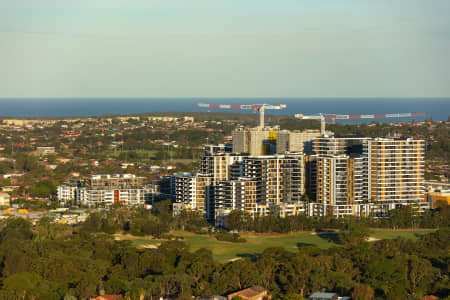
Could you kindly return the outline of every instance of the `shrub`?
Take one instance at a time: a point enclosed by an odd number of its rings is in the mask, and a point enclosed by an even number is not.
[[[215,238],[220,241],[223,241],[237,243],[243,243],[247,241],[245,239],[240,237],[240,235],[236,233],[220,232],[216,234],[215,233]]]

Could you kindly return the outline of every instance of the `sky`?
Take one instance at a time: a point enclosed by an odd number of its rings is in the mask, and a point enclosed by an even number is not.
[[[450,0],[75,0],[0,0],[0,98],[17,97],[302,97],[450,97]]]

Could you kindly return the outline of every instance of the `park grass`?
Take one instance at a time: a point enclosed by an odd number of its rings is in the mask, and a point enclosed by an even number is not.
[[[266,248],[275,247],[282,247],[291,252],[297,252],[299,247],[310,245],[325,249],[339,245],[336,241],[337,235],[334,233],[323,235],[318,235],[313,232],[303,232],[288,234],[258,235],[244,234],[240,235],[248,241],[245,243],[234,243],[216,240],[213,235],[203,234],[198,234],[182,231],[175,231],[170,234],[180,237],[183,237],[183,241],[187,243],[191,251],[195,251],[201,248],[205,248],[211,250],[216,260],[223,262],[242,257],[253,257],[263,252]],[[412,230],[371,229],[371,236],[375,239],[394,239],[400,237],[416,240],[422,235],[434,231],[433,229],[421,230],[422,229]],[[132,245],[142,248],[154,246],[157,246],[163,241],[144,237],[134,237],[127,235],[120,238],[132,240]]]
[[[283,247],[289,251],[296,252],[300,246],[307,245],[314,245],[324,249],[328,248],[335,245],[334,243],[309,232],[295,233],[295,234],[259,236],[244,234],[240,235],[248,241],[245,243],[234,243],[216,240],[214,236],[204,235],[200,235],[182,232],[173,232],[174,235],[183,237],[185,242],[189,245],[191,250],[195,251],[201,248],[205,248],[211,250],[216,259],[223,262],[238,257],[251,257],[261,253],[267,248],[274,247]]]
[[[376,229],[371,229],[371,231],[370,235],[375,238],[380,239],[390,239],[403,238],[415,240],[419,239],[422,235],[432,232],[436,231],[436,229],[416,229],[412,230],[408,229],[398,230],[387,229],[375,228]]]
[[[170,233],[176,236],[183,237],[183,241],[187,243],[191,251],[195,251],[201,248],[205,248],[211,250],[216,260],[223,262],[236,258],[243,257],[251,257],[262,253],[266,248],[275,247],[282,247],[292,252],[297,252],[299,246],[313,245],[323,249],[326,249],[336,245],[333,241],[327,238],[316,235],[311,232],[304,232],[291,234],[275,235],[256,235],[242,234],[240,235],[248,241],[245,243],[234,243],[216,240],[214,236],[206,234],[198,234],[182,231],[177,231]],[[131,240],[132,244],[136,247],[144,248],[150,246],[157,246],[163,241],[144,237],[133,237],[128,235],[119,237],[123,240]]]

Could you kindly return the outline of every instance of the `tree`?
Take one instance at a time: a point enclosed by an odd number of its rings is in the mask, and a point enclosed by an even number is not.
[[[433,273],[432,267],[430,262],[426,260],[413,255],[409,258],[408,263],[408,280],[410,284],[410,287],[412,294],[416,294],[417,290],[419,286],[425,287],[430,283],[433,277]]]
[[[29,191],[32,196],[41,197],[48,197],[52,194],[56,192],[56,186],[54,182],[50,180],[42,180],[44,181],[40,181],[33,186]]]
[[[43,217],[38,221],[37,225],[34,230],[37,232],[37,237],[40,241],[42,240],[49,239],[52,235],[53,231],[52,228],[51,223],[53,220],[49,217]]]
[[[369,235],[369,230],[366,225],[354,223],[349,223],[347,224],[346,224],[344,229],[339,232],[339,241],[343,244],[349,246],[356,246],[364,242],[365,242]]]
[[[4,279],[3,282],[3,288],[8,298],[13,299],[27,299],[24,297],[30,297],[29,299],[33,299],[31,297],[35,297],[35,299],[40,299],[57,300],[61,298],[55,291],[56,289],[56,284],[42,279],[39,275],[32,273],[18,273]]]
[[[257,284],[260,280],[260,272],[256,269],[255,265],[251,263],[249,259],[239,259],[228,264],[224,266],[224,268],[220,275],[222,276],[219,280],[223,281],[226,285],[226,292],[234,291],[243,289]]]
[[[366,284],[358,283],[353,288],[352,294],[352,299],[359,300],[373,300],[374,298],[374,291],[370,286]]]
[[[231,230],[235,230],[240,231],[247,230],[251,221],[251,217],[246,213],[240,210],[233,210],[226,216],[226,220],[225,224],[228,229]]]
[[[31,240],[33,236],[33,232],[31,230],[31,223],[23,218],[12,217],[7,219],[6,225],[0,233],[0,242],[3,243],[6,241],[15,240]]]
[[[96,213],[90,213],[88,217],[81,227],[81,231],[84,232],[90,233],[97,232],[101,232],[102,228],[103,221],[103,217],[101,213],[100,213],[94,212]]]
[[[125,293],[128,289],[128,282],[115,278],[110,278],[112,279],[108,279],[104,284],[105,292],[108,294],[120,294]]]
[[[278,277],[280,282],[282,286],[282,290],[286,292],[290,295],[294,295],[298,294],[303,298],[308,283],[309,277],[314,265],[313,260],[310,256],[302,253],[298,253],[294,259],[287,263],[282,264],[281,268],[282,272],[281,271]],[[264,278],[270,281],[273,275],[266,272],[262,273],[266,275]],[[263,265],[270,265],[262,259],[262,262]],[[261,270],[267,270],[266,268]]]
[[[36,157],[30,155],[22,154],[24,153],[20,153],[15,156],[16,161],[15,164],[16,169],[17,169],[21,171],[29,172],[37,168],[38,166],[37,162]]]

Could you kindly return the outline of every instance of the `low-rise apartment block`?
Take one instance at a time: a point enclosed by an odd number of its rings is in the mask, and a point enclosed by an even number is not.
[[[57,196],[59,201],[68,205],[79,205],[93,207],[118,206],[128,206],[133,207],[142,206],[152,203],[156,194],[158,194],[158,185],[146,182],[145,178],[136,176],[132,174],[118,174],[108,175],[95,175],[83,180],[77,180],[65,183],[57,187]]]
[[[84,185],[91,187],[109,187],[107,186],[116,187],[136,187],[144,185],[146,180],[144,177],[140,177],[133,174],[104,174],[100,175],[94,175],[84,180]]]
[[[122,187],[118,188],[104,187],[83,187],[77,188],[75,192],[76,196],[75,195],[76,202],[84,206],[93,207],[121,206],[132,207],[141,207],[147,204],[152,204],[155,191],[150,185],[145,187],[135,188],[126,188]]]

